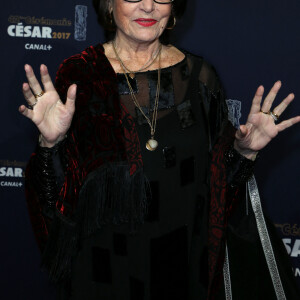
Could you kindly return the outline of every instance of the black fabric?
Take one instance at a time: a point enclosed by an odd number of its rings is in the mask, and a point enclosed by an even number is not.
[[[92,256],[93,276],[93,280],[94,282],[103,283],[111,283],[112,279],[111,268],[110,258],[110,254],[108,250],[97,247],[92,247]]]
[[[170,68],[167,72],[163,72],[163,75],[161,76],[160,87],[160,95],[159,99],[158,108],[160,110],[164,109],[168,109],[172,107],[174,107],[175,102],[174,97],[174,92],[173,85],[169,83],[173,82],[172,81],[172,73]],[[148,72],[147,76],[149,84],[150,102],[150,111],[153,111],[155,103],[157,87],[158,74],[157,74],[153,72]]]
[[[114,233],[113,238],[113,243],[114,251],[115,255],[124,256],[128,255],[127,254],[127,239],[126,235],[117,233]]]
[[[164,147],[162,151],[163,152],[164,162],[164,167],[167,168],[171,168],[175,166],[176,164],[176,150],[174,146],[172,147]]]
[[[194,118],[192,110],[190,101],[189,100],[185,101],[177,106],[177,111],[179,116],[180,122],[182,129],[188,128],[188,127],[192,126],[195,122],[195,118]]]
[[[135,110],[137,118],[137,123],[140,125],[144,124],[148,124],[147,121],[147,120],[144,116],[145,114],[149,119],[150,114],[149,107],[142,107],[141,106],[141,110],[140,110],[137,106]],[[140,111],[142,110],[144,114],[143,116],[142,112]]]
[[[139,280],[132,277],[130,277],[130,300],[143,300],[145,295],[145,287],[143,282]]]
[[[146,142],[149,138],[149,124],[142,124],[137,127],[140,142],[145,173],[150,183],[151,198],[145,223],[139,231],[132,235],[127,224],[113,225],[107,224],[92,236],[82,240],[80,253],[74,262],[73,276],[71,286],[72,300],[79,299],[83,295],[89,299],[116,300],[125,300],[144,295],[144,300],[159,299],[163,293],[164,298],[184,299],[188,297],[188,281],[190,270],[196,255],[202,252],[203,243],[198,244],[191,257],[191,243],[193,234],[195,218],[195,207],[198,200],[197,194],[207,194],[207,190],[200,189],[200,183],[205,181],[208,152],[208,140],[203,117],[203,109],[197,93],[200,68],[193,73],[198,74],[193,79],[196,89],[186,100],[185,93],[180,95],[179,89],[186,91],[190,82],[190,76],[185,76],[186,81],[182,81],[182,66],[188,67],[188,62],[194,62],[190,56],[174,67],[162,71],[162,75],[169,74],[178,81],[175,85],[171,80],[172,88],[166,88],[165,92],[174,89],[175,109],[166,107],[173,106],[166,103],[160,111],[156,131],[156,135],[159,145],[158,149],[152,153],[145,149]],[[101,249],[107,262],[111,264],[111,282],[101,282],[103,273],[98,274],[92,265],[91,256],[91,249]],[[183,130],[180,124],[180,119],[175,106],[187,100],[190,102],[190,107],[194,114],[195,120],[193,125]],[[143,93],[143,82],[142,75],[149,79],[149,73],[136,75],[139,82],[139,93]],[[205,287],[202,292],[191,295],[189,299],[205,299]],[[126,102],[126,94],[120,99],[130,106],[130,99]],[[173,154],[166,153],[166,149],[174,149]],[[173,162],[166,169],[166,160]],[[203,224],[201,231],[205,231],[207,225]],[[91,281],[96,273],[98,280]],[[157,75],[157,71],[153,71],[153,79]],[[174,154],[176,150],[176,163],[174,163]],[[200,287],[202,283],[197,281],[196,285]],[[187,173],[192,169],[192,177]],[[100,260],[99,267],[105,262]],[[189,65],[190,74],[193,65]],[[179,82],[183,82],[183,86],[179,87]],[[135,115],[135,108],[130,111]],[[107,272],[107,264],[103,271]],[[96,190],[91,189],[90,195]],[[203,195],[206,202],[208,197]]]
[[[261,243],[259,239],[256,222],[250,201],[245,199],[239,203],[230,219],[227,235],[229,259],[231,273],[232,295],[233,299],[256,299],[261,300],[266,299],[275,300],[277,299],[266,261]],[[277,265],[287,299],[295,300],[299,298],[298,288],[294,279],[290,262],[283,244],[276,231],[275,227],[265,215],[266,223],[277,263]],[[223,299],[222,294],[218,298]]]
[[[73,263],[71,287],[71,296],[63,292],[64,286],[59,294],[61,300],[78,300],[83,299],[96,300],[149,300],[156,299],[204,300],[207,296],[208,274],[208,261],[207,236],[209,201],[208,171],[210,158],[210,150],[218,135],[217,132],[225,121],[226,112],[222,89],[213,69],[201,59],[186,53],[186,58],[175,66],[162,70],[162,75],[172,79],[162,91],[162,99],[167,100],[159,111],[155,136],[159,143],[158,150],[151,152],[145,149],[145,145],[150,136],[150,129],[147,123],[138,121],[138,116],[130,95],[122,93],[121,101],[135,118],[143,160],[144,172],[149,180],[152,199],[148,207],[148,213],[144,223],[138,232],[132,233],[128,224],[105,224],[91,236],[81,240],[79,253]],[[235,299],[252,300],[264,295],[272,297],[273,290],[264,267],[254,222],[252,215],[245,217],[244,201],[240,206],[236,207],[231,219],[228,234],[230,256],[234,256],[232,264]],[[156,71],[135,74],[139,89],[137,95],[142,107],[149,108],[153,99],[153,88],[156,89],[155,79],[157,75]],[[246,271],[248,265],[254,275],[257,270],[261,281],[266,283],[267,292],[263,294],[257,285],[251,290],[252,280],[256,281],[256,277]],[[177,108],[181,105],[187,107],[191,117],[181,119]],[[284,259],[278,263],[283,275],[288,269]],[[193,119],[193,123],[182,127],[182,119]],[[219,293],[219,299],[225,299],[223,285]],[[295,290],[291,279],[284,285]],[[279,246],[279,259],[286,256]],[[99,188],[88,190],[90,197]],[[175,98],[167,97],[173,89]],[[149,75],[153,81],[149,92]],[[212,120],[208,117],[214,114],[219,117]],[[256,266],[263,266],[259,271]]]
[[[56,145],[52,148],[42,147],[38,145],[36,150],[35,161],[34,159],[36,174],[36,181],[34,182],[36,190],[43,205],[43,213],[48,219],[53,219],[54,215],[54,210],[57,196],[59,192],[57,184],[63,177],[63,171],[60,162],[60,157],[61,157],[60,153],[62,149],[63,140]]]
[[[130,90],[128,86],[128,84],[126,78],[124,74],[117,74],[118,82],[118,86],[119,94],[122,95],[126,95],[130,94]],[[139,92],[138,87],[138,83],[136,79],[137,78],[132,78],[129,76],[127,77],[129,81],[133,91],[135,94]]]
[[[159,219],[159,212],[160,194],[160,185],[159,181],[151,181],[150,183],[151,197],[151,201],[149,204],[148,211],[146,219],[149,222],[158,221]]]
[[[150,245],[150,253],[151,291],[150,299],[152,300],[161,299],[168,299],[181,300],[186,298],[188,289],[187,290],[188,270],[188,251],[187,230],[186,225],[171,232],[151,240]]]
[[[195,173],[194,175],[195,170],[194,166],[195,162],[195,158],[194,157],[190,157],[188,158],[183,160],[180,165],[180,171],[181,185],[184,186],[188,184],[193,182],[195,179]]]
[[[225,156],[225,162],[227,166],[227,181],[232,187],[241,185],[247,181],[253,173],[254,169],[254,166],[257,158],[253,161],[249,159],[248,159],[240,154],[234,148],[232,144],[231,146],[226,152],[224,156]]]

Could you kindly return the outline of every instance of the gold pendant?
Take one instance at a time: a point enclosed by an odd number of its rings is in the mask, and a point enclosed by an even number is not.
[[[150,151],[152,151],[156,150],[156,149],[158,146],[158,142],[152,138],[148,140],[146,144],[146,149]]]
[[[135,73],[129,73],[130,78],[133,79],[135,78]]]

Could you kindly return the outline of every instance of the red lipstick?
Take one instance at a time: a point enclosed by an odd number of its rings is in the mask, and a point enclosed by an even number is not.
[[[157,20],[153,19],[140,18],[133,21],[135,21],[135,22],[144,27],[149,27],[155,25],[157,22]]]

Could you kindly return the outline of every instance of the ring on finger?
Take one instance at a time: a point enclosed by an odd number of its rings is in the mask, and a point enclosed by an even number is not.
[[[43,96],[45,92],[42,90],[40,93],[36,94],[34,94],[34,96],[36,99]]]
[[[29,109],[33,110],[34,106],[38,103],[38,99],[36,99],[36,101],[32,104],[28,104],[28,109]]]
[[[275,111],[271,112],[270,111],[270,115],[274,120],[276,123],[278,121],[279,117],[276,113],[273,112]]]
[[[270,115],[272,113],[270,111],[266,112],[265,112],[260,109],[260,113],[261,112],[265,114]]]

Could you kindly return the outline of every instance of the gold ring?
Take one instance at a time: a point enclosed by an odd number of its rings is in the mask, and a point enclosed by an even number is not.
[[[34,94],[34,97],[37,98],[42,97],[43,96],[45,92],[43,90],[38,94]]]
[[[265,112],[260,109],[260,113],[261,111],[262,113],[270,115],[272,113],[270,111],[266,112]]]

